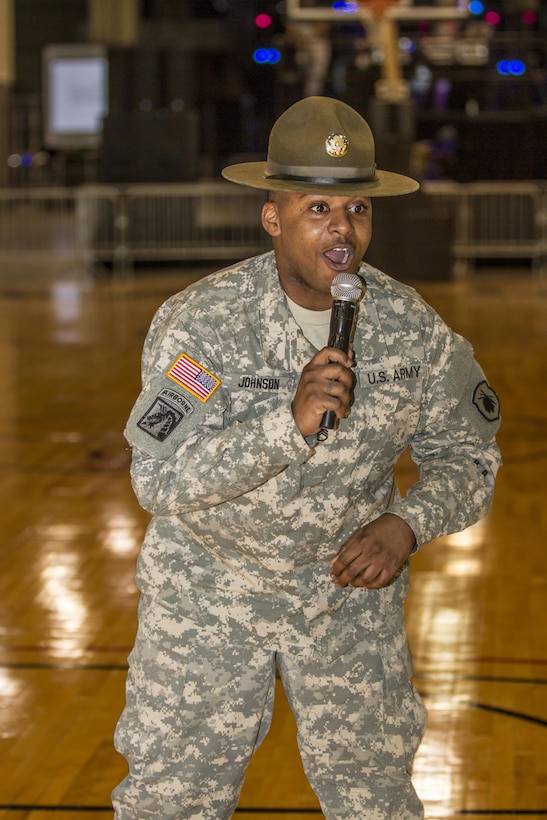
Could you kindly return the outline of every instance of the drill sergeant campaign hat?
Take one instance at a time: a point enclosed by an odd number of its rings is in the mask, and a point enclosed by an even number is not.
[[[333,98],[314,96],[300,100],[285,111],[273,125],[270,135],[266,162],[248,162],[231,165],[223,169],[222,176],[235,183],[266,190],[307,194],[321,193],[325,195],[378,197],[402,195],[418,190],[419,182],[398,173],[376,169],[374,138],[369,125],[356,111],[346,104]]]

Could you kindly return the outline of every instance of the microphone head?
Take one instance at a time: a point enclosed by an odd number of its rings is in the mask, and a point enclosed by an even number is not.
[[[333,280],[331,286],[331,296],[335,299],[342,299],[356,302],[364,295],[365,286],[364,282],[358,275],[344,272],[337,275]]]

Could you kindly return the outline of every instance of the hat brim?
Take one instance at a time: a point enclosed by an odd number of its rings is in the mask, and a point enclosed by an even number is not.
[[[222,176],[232,182],[254,188],[281,192],[310,194],[319,193],[326,195],[341,196],[358,196],[375,197],[394,196],[412,193],[418,190],[420,186],[416,180],[401,174],[386,171],[376,170],[375,180],[368,182],[359,182],[343,181],[338,183],[334,182],[311,182],[292,179],[279,179],[266,176],[266,162],[248,162],[228,166],[222,170]]]

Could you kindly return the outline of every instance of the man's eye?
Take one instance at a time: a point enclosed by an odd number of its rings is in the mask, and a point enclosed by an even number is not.
[[[323,203],[317,203],[311,206],[311,210],[317,213],[322,213],[326,212],[327,208],[327,206]]]

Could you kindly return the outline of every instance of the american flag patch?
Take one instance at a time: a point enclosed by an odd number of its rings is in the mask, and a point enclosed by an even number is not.
[[[185,354],[181,354],[178,358],[167,372],[167,376],[194,395],[202,402],[206,402],[221,383],[219,379],[212,374]]]

